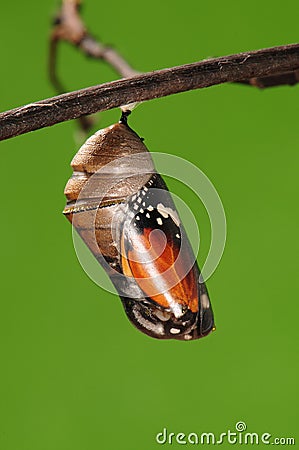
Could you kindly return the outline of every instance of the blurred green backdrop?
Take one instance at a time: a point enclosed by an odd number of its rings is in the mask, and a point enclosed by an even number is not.
[[[221,264],[208,283],[216,318],[217,331],[205,339],[192,342],[156,341],[138,332],[127,320],[117,297],[102,290],[87,277],[78,262],[72,244],[71,227],[61,214],[65,201],[62,189],[71,173],[69,163],[79,146],[74,140],[75,124],[70,122],[1,142],[1,297],[0,448],[4,450],[77,450],[114,449],[133,450],[158,448],[155,437],[165,426],[169,432],[223,432],[234,429],[237,421],[245,421],[248,431],[261,433],[268,432],[274,437],[298,437],[298,274],[298,183],[299,145],[297,87],[284,87],[263,91],[239,85],[224,85],[143,103],[134,113],[129,124],[145,139],[149,150],[167,152],[188,159],[202,169],[213,182],[223,200],[228,222],[227,246]],[[137,1],[94,2],[86,0],[83,15],[90,29],[106,43],[113,43],[138,71],[148,71],[228,54],[298,41],[298,2],[253,1],[247,4],[233,0],[213,2],[153,0],[148,4]],[[54,95],[46,74],[47,49],[50,21],[59,2],[29,0],[25,2],[4,2],[1,6],[1,111]],[[69,91],[118,78],[107,65],[88,60],[65,44],[59,51],[59,72]],[[113,110],[99,115],[99,126],[104,127],[119,119],[119,111]],[[195,209],[202,235],[209,232],[209,222]],[[194,196],[184,189],[183,199],[190,204]]]

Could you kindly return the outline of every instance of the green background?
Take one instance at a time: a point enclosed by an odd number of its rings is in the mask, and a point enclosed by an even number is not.
[[[159,448],[154,436],[165,427],[170,432],[223,432],[234,429],[237,421],[246,421],[248,431],[298,438],[298,262],[298,87],[282,87],[263,91],[239,85],[224,85],[147,102],[137,108],[130,122],[152,151],[168,152],[187,159],[202,169],[214,184],[224,204],[228,226],[227,245],[220,265],[208,283],[216,318],[217,331],[205,339],[192,342],[158,341],[141,334],[127,320],[117,297],[102,290],[87,277],[77,260],[72,243],[71,227],[61,214],[65,202],[63,192],[64,186],[71,173],[69,163],[79,146],[74,139],[76,126],[70,122],[1,142],[1,295],[0,448],[4,450],[77,450],[115,449],[134,450]],[[86,1],[83,13],[89,28],[106,43],[113,43],[138,71],[147,71],[244,51],[298,41],[298,1],[209,2],[153,0],[149,2],[115,0],[111,2]],[[51,0],[2,3],[0,21],[1,51],[0,94],[2,111],[51,96],[55,93],[47,80],[46,63],[50,20],[58,4]],[[69,90],[80,88],[118,78],[106,65],[85,58],[64,43],[59,51],[59,74]],[[118,121],[119,111],[113,110],[98,115],[99,128]],[[209,235],[209,223],[199,207],[194,210],[203,235]],[[192,207],[193,196],[184,188],[180,196]]]

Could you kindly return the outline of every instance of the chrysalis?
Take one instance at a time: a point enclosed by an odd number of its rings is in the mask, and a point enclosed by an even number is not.
[[[201,277],[194,255],[170,194],[162,178],[155,170],[150,154],[140,138],[127,124],[125,113],[120,122],[98,132],[88,139],[75,156],[71,164],[74,172],[65,189],[67,204],[64,213],[96,258],[104,267],[118,292],[129,320],[141,331],[154,338],[188,340],[200,338],[207,335],[215,328],[212,309],[206,287]]]

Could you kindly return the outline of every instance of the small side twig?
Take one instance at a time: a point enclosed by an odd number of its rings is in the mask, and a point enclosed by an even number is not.
[[[299,70],[295,70],[293,71],[287,72],[275,75],[264,77],[252,78],[245,80],[239,81],[239,83],[245,84],[262,89],[279,86],[286,85],[293,86],[299,82]]]

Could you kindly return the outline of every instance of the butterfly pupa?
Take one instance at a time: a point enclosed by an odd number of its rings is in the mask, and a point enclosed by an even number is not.
[[[118,292],[128,318],[140,331],[154,338],[163,339],[194,340],[205,336],[215,329],[212,309],[206,286],[202,279],[191,247],[171,196],[163,179],[156,171],[150,154],[142,140],[127,124],[126,116],[124,114],[120,122],[97,132],[86,141],[72,160],[73,174],[65,188],[67,203],[64,213],[98,261],[105,269]]]

